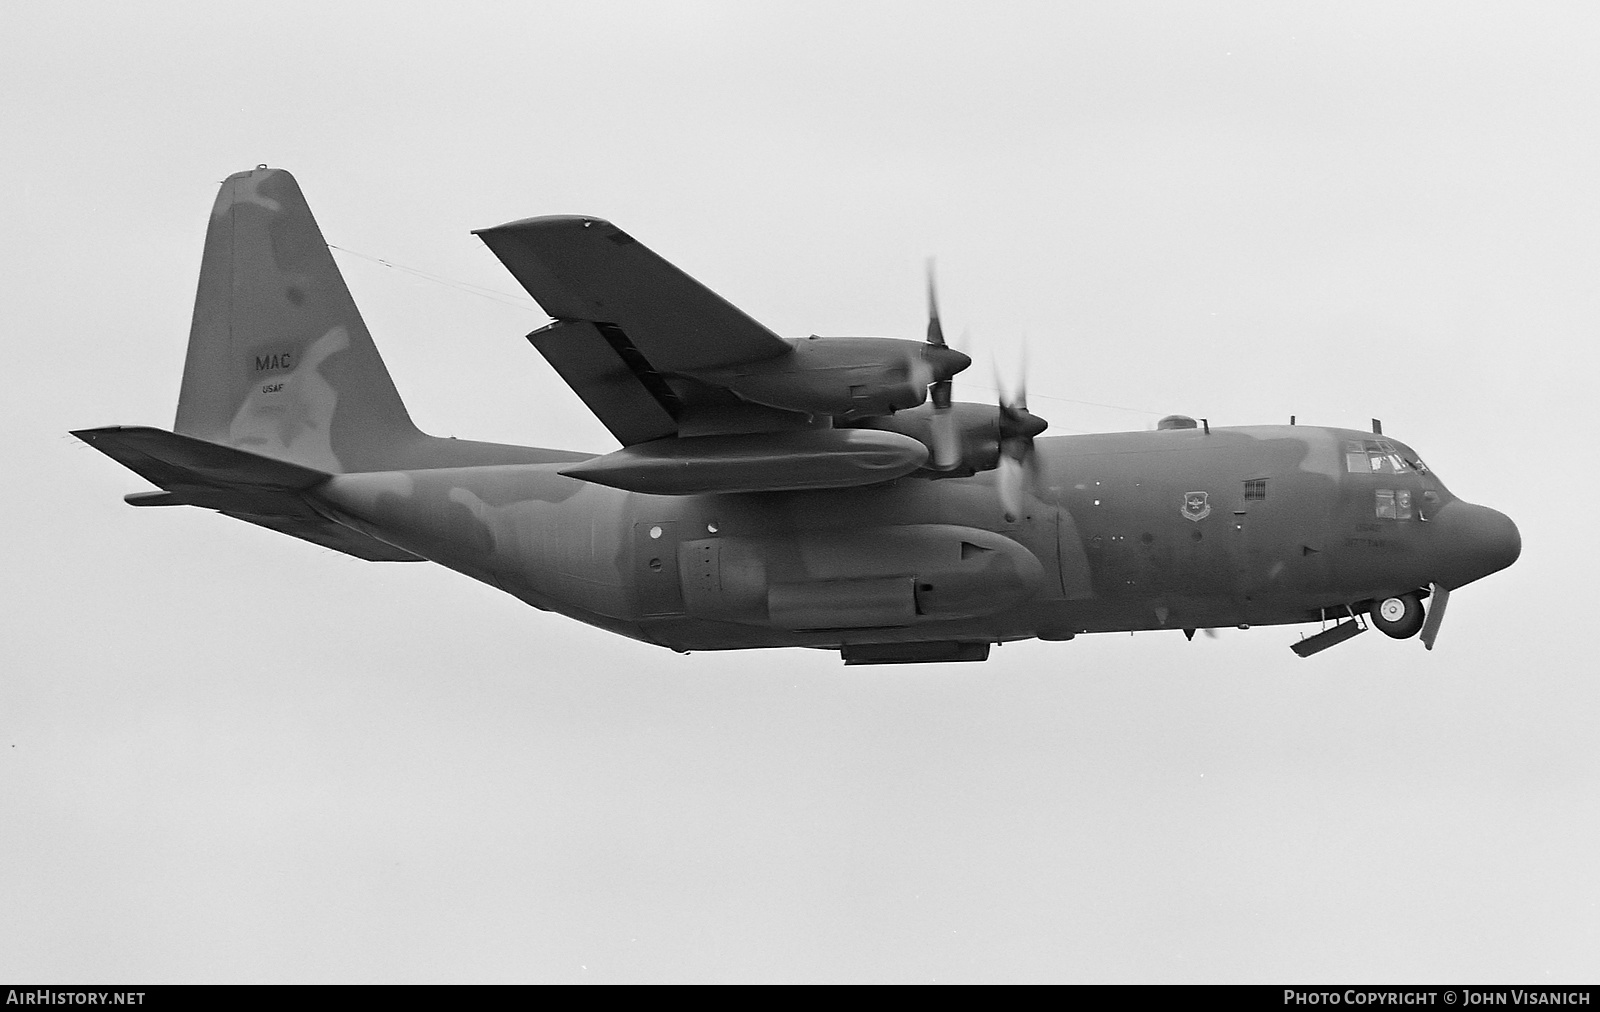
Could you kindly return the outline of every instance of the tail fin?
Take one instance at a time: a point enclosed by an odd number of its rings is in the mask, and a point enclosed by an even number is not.
[[[211,213],[175,425],[178,433],[332,473],[387,469],[425,437],[413,425],[294,178],[287,171],[262,166],[226,179]]]

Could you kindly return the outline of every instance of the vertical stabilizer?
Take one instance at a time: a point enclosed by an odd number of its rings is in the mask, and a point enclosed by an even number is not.
[[[331,473],[387,469],[425,437],[413,425],[294,178],[287,171],[262,167],[228,177],[211,212],[175,425],[176,432]]]

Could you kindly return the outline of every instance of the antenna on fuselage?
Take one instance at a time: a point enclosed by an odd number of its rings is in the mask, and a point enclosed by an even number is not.
[[[1381,435],[1383,431],[1382,428],[1382,423],[1380,419],[1374,418],[1371,421],[1371,431],[1375,434]]]

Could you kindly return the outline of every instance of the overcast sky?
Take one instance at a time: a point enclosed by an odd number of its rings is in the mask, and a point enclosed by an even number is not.
[[[1591,637],[1597,499],[1594,391],[1600,352],[1600,17],[1590,4],[826,4],[126,4],[11,1],[0,13],[0,254],[5,492],[0,498],[0,979],[36,981],[1593,981],[1600,976],[1600,698]],[[1260,628],[1187,642],[1174,631],[1003,646],[985,664],[851,668],[819,650],[679,656],[575,624],[433,566],[364,563],[206,512],[126,508],[141,480],[65,434],[95,424],[171,425],[208,209],[223,176],[263,162],[295,172],[331,244],[448,279],[450,285],[335,253],[415,419],[433,433],[607,452],[616,445],[522,337],[545,319],[468,230],[548,212],[606,216],[780,333],[921,336],[923,258],[938,255],[946,322],[978,359],[956,396],[990,400],[990,353],[1010,375],[1029,343],[1031,406],[1059,433],[1145,428],[1174,410],[1226,423],[1386,424],[1462,496],[1511,514],[1525,542],[1517,565],[1455,594],[1435,652],[1373,633],[1306,661],[1289,653],[1296,629]]]

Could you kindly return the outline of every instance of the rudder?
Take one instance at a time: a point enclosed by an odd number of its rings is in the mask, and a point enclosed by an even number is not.
[[[292,174],[262,166],[225,179],[210,217],[175,424],[178,433],[333,473],[384,470],[426,438],[413,424]]]

